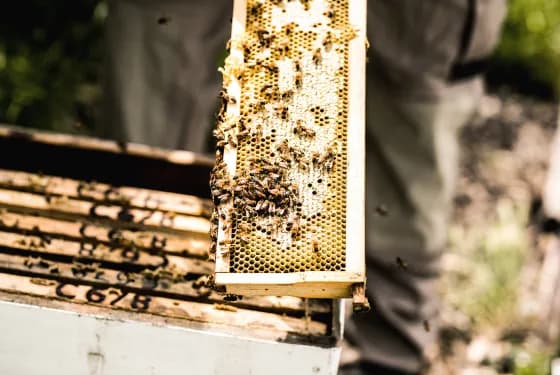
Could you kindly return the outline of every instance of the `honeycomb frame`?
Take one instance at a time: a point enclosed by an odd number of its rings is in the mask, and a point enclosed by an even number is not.
[[[287,182],[297,181],[298,190],[292,189],[298,200],[299,207],[288,207],[280,229],[264,229],[268,219],[251,219],[251,212],[241,215],[239,206],[233,198],[220,204],[217,210],[215,284],[225,287],[228,293],[244,295],[289,295],[314,298],[342,298],[352,296],[352,287],[365,284],[364,259],[365,141],[365,30],[366,0],[280,0],[235,0],[229,56],[223,69],[225,93],[228,101],[225,118],[238,119],[257,103],[253,101],[256,90],[244,89],[260,77],[240,78],[248,63],[256,60],[247,58],[256,41],[247,42],[246,24],[251,20],[249,27],[255,30],[263,20],[255,12],[255,5],[276,9],[275,19],[281,19],[286,6],[298,6],[310,8],[324,6],[324,9],[346,9],[346,14],[336,13],[336,17],[346,17],[339,23],[349,26],[339,30],[338,38],[349,31],[352,35],[346,39],[337,40],[330,55],[324,42],[319,60],[315,58],[313,42],[307,43],[305,51],[297,52],[304,69],[312,63],[318,66],[333,55],[341,64],[337,68],[344,80],[324,85],[327,95],[311,95],[313,102],[323,104],[310,114],[315,117],[314,125],[316,141],[309,143],[302,142],[308,157],[312,160],[310,144],[323,144],[316,154],[325,154],[336,142],[337,154],[332,165],[333,171],[289,173],[285,176]],[[240,147],[238,141],[225,143],[223,150],[223,170],[237,181],[249,176],[243,172],[252,168],[247,164],[253,152],[259,153],[260,147],[254,139],[255,134],[250,134],[252,141]],[[317,194],[316,189],[311,183],[306,185],[312,189],[302,188],[303,175],[326,180],[332,172],[343,186],[325,189]],[[256,136],[265,138],[265,153],[281,153],[281,141],[273,142],[266,138],[275,132],[282,133],[282,125],[267,125],[266,118],[263,122],[264,133]],[[298,241],[286,231],[286,220],[303,213],[307,220],[298,233]],[[276,77],[278,84],[277,93],[292,91],[278,78],[281,67],[279,62],[276,69],[269,72],[268,78],[260,78],[260,83],[269,82]],[[329,128],[320,120],[323,109],[336,111],[335,124],[328,137]],[[248,227],[248,239],[240,240],[240,223]],[[258,121],[258,111],[250,112],[250,121]],[[273,92],[281,103],[291,100]],[[330,99],[329,90],[336,90],[335,102]],[[291,23],[289,18],[279,22],[284,26]],[[285,137],[293,140],[296,136],[284,132]],[[265,102],[264,106],[271,112],[270,102]],[[300,102],[306,98],[296,97],[293,101]],[[321,202],[312,199],[319,194]],[[229,216],[236,217],[233,226]],[[236,138],[241,133],[238,124]],[[309,222],[320,222],[315,227]]]

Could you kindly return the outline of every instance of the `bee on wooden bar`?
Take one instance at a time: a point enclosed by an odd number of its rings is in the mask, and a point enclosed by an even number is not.
[[[217,239],[218,233],[218,229],[217,225],[213,224],[212,223],[211,228],[209,233],[212,241],[215,241]]]
[[[319,65],[322,63],[322,59],[321,50],[320,48],[317,48],[313,54],[312,60],[315,65]]]
[[[236,104],[237,102],[235,98],[227,94],[227,90],[223,89],[219,92],[219,98],[222,100],[223,104]]]
[[[294,134],[299,136],[303,138],[312,139],[314,138],[316,134],[315,131],[309,128],[305,127],[305,125],[304,121],[300,119],[301,120],[298,120],[296,125],[293,131]]]
[[[343,32],[341,36],[342,37],[342,41],[345,42],[349,41],[353,39],[358,35],[358,31],[355,27],[351,26],[347,26],[345,30]]]
[[[230,302],[234,302],[238,300],[238,296],[234,294],[225,294],[223,298],[226,301]]]
[[[216,146],[220,148],[222,148],[226,145],[227,141],[226,140],[225,135],[222,129],[218,128],[217,128],[213,130],[213,135],[216,140]]]
[[[234,136],[230,134],[227,138],[228,145],[233,148],[236,148],[238,143],[237,141],[237,137]]]
[[[219,240],[219,245],[222,246],[228,246],[232,244],[233,242],[233,240],[231,239],[224,239],[220,241]]]

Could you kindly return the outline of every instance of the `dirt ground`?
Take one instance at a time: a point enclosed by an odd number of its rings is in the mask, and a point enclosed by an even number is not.
[[[441,312],[440,348],[430,374],[547,374],[551,358],[558,356],[556,339],[544,335],[546,325],[540,316],[539,289],[543,259],[545,254],[542,244],[544,236],[536,230],[538,217],[531,217],[531,207],[539,200],[547,169],[551,139],[556,126],[557,106],[554,102],[542,102],[505,92],[496,92],[485,97],[482,101],[475,119],[462,131],[463,157],[450,234],[450,249],[443,258],[443,275],[441,285],[443,304]]]

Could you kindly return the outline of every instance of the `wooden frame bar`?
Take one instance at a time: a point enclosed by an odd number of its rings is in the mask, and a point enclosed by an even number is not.
[[[220,252],[220,245],[216,257],[215,280],[217,285],[224,286],[227,292],[243,295],[288,295],[315,298],[345,298],[354,297],[358,304],[363,294],[355,295],[355,291],[364,289],[355,287],[365,285],[365,142],[365,73],[366,51],[366,24],[367,4],[366,0],[349,0],[349,20],[351,25],[356,27],[357,36],[349,41],[348,72],[348,98],[347,165],[346,254],[346,270],[341,272],[309,271],[290,273],[230,273],[230,261],[228,252]],[[231,40],[236,41],[242,40],[244,34],[247,4],[246,0],[235,0]],[[235,151],[225,151],[224,156],[231,176],[235,176]],[[231,55],[234,59],[244,55],[237,42],[231,44]],[[232,96],[239,99],[239,88],[234,82],[225,87]],[[228,237],[226,233],[219,231],[218,241]],[[238,111],[240,103],[236,103],[233,111]]]

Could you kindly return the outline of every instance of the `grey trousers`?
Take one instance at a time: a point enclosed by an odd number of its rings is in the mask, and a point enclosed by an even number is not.
[[[424,352],[434,341],[437,328],[438,303],[435,288],[439,273],[439,258],[446,245],[447,222],[456,178],[459,153],[457,132],[470,117],[482,92],[482,81],[474,75],[455,82],[449,78],[454,67],[484,57],[490,53],[498,37],[505,8],[504,0],[377,0],[368,2],[368,36],[371,43],[367,75],[367,140],[366,255],[368,284],[367,293],[374,307],[370,313],[351,316],[346,325],[347,340],[359,353],[361,359],[411,371],[417,371],[424,361]],[[106,73],[106,119],[98,134],[107,137],[165,147],[204,152],[208,146],[207,137],[213,125],[211,120],[221,79],[216,68],[230,31],[231,1],[183,0],[152,1],[148,0],[111,0],[107,28],[108,56]],[[386,206],[389,215],[381,216],[376,213],[379,205]],[[407,270],[400,269],[396,262],[397,256],[407,263]],[[430,321],[431,329],[426,331],[424,321]],[[158,23],[159,17],[166,17],[163,25]]]

